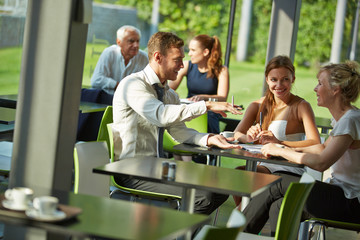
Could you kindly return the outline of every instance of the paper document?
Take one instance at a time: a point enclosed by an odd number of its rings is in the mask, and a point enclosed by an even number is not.
[[[250,152],[255,153],[261,153],[261,149],[263,145],[259,144],[239,144],[242,148],[243,149]]]
[[[193,103],[194,103],[194,102],[187,99],[180,99],[180,103],[188,104]]]

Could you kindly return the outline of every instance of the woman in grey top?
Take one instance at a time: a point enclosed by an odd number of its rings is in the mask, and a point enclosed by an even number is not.
[[[314,88],[319,106],[328,108],[333,118],[333,129],[325,143],[308,147],[296,148],[283,147],[272,143],[266,144],[262,149],[262,153],[266,156],[281,156],[293,162],[303,164],[319,171],[323,171],[331,167],[332,175],[329,183],[316,181],[305,206],[305,215],[333,220],[360,223],[360,117],[360,110],[351,104],[358,98],[360,86],[359,64],[353,61],[340,64],[331,64],[321,68],[317,76],[319,84]],[[287,188],[292,181],[299,181],[298,177],[283,173],[281,182],[253,199],[244,211],[248,224],[244,231],[258,233],[269,218],[272,232],[275,232],[279,209]]]

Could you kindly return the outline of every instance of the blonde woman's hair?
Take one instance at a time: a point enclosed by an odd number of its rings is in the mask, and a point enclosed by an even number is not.
[[[328,80],[331,87],[339,86],[341,90],[341,94],[344,104],[349,104],[356,101],[359,95],[360,86],[360,82],[359,65],[356,61],[347,61],[344,63],[334,64],[330,64],[322,67],[317,75],[317,78],[323,72],[325,71],[329,73],[329,78]]]

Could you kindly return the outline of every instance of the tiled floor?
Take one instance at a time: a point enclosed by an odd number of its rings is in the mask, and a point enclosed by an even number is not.
[[[356,233],[355,231],[350,231],[338,229],[328,228],[326,231],[326,239],[329,240],[360,240],[360,233]],[[231,211],[235,208],[235,205],[231,196],[230,196],[228,200],[220,207],[220,209],[216,223],[216,226],[225,226],[229,216],[230,216]],[[269,224],[266,224],[263,230],[262,231],[262,235],[269,236],[270,236],[270,229]],[[215,213],[211,214],[214,220]],[[314,236],[312,239],[316,239]]]

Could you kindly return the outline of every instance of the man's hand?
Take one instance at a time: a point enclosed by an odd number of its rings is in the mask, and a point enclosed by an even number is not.
[[[216,113],[218,113],[225,117],[227,116],[225,112],[226,111],[227,111],[233,114],[239,115],[243,114],[243,113],[239,111],[243,109],[240,106],[236,105],[232,105],[231,103],[223,102],[214,102],[206,101],[206,104],[207,110],[210,110]]]
[[[228,143],[228,140],[232,140],[235,138],[228,138],[228,139],[221,135],[210,135],[207,141],[207,145],[210,146],[216,146],[223,149],[241,148],[241,146],[236,144],[232,144]]]

